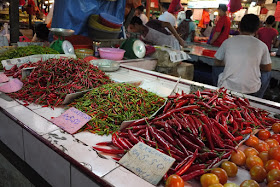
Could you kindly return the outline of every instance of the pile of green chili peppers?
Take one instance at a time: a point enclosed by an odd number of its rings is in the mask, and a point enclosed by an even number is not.
[[[0,55],[0,61],[10,59],[23,57],[38,54],[59,54],[59,52],[55,50],[48,47],[38,46],[28,46],[26,47],[17,47],[19,48],[9,50],[4,53]],[[0,70],[2,70],[3,69],[2,64],[1,62],[0,64]]]
[[[108,135],[113,133],[119,130],[120,126],[123,121],[139,119],[150,116],[158,110],[164,103],[165,99],[160,97],[153,93],[147,91],[141,88],[134,86],[130,84],[120,83],[113,84],[107,84],[100,87],[94,89],[70,105],[72,107],[74,107],[81,111],[86,113],[93,118],[85,125],[81,131],[86,130],[101,135]]]

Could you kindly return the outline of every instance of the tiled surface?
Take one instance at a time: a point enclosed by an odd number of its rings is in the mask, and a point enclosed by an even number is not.
[[[14,106],[16,107],[8,108],[7,111],[8,112],[14,116],[20,121],[30,128],[34,130],[36,132],[41,135],[55,130],[60,128],[58,127],[45,119],[44,119],[30,110],[23,106]]]
[[[97,184],[89,178],[83,174],[78,170],[75,167],[71,166],[71,187],[96,187],[100,185]]]
[[[14,100],[12,101],[7,101],[1,98],[0,99],[0,106],[4,109],[5,109],[16,106],[21,105],[19,103]]]
[[[24,149],[23,144],[22,127],[21,127],[9,118],[4,114],[0,112],[0,120],[1,118],[0,127],[0,140],[5,144],[15,153],[23,160],[24,160]]]
[[[140,178],[128,170],[122,167],[119,167],[108,174],[104,177],[103,178],[107,181],[113,185],[117,187],[152,187],[153,185]]]
[[[95,146],[97,142],[111,141],[112,139],[111,140],[111,135],[107,136],[99,136],[99,135],[88,132],[79,132],[81,133],[74,134],[74,137],[81,141],[90,146]]]
[[[26,106],[28,108],[32,110],[38,109],[43,107],[40,105],[35,104],[31,103],[30,104]],[[23,105],[26,104],[21,100],[16,99],[17,102]]]
[[[98,176],[102,177],[103,176],[119,166],[117,163],[112,160],[101,158],[97,155],[97,154],[91,147],[84,144],[76,139],[71,135],[61,130],[57,130],[50,133],[44,135],[43,137],[48,140],[57,147],[59,148],[67,154],[79,162]],[[93,138],[93,136],[90,137]]]
[[[61,115],[65,110],[66,109],[61,108],[55,108],[53,109],[48,107],[45,107],[41,108],[34,110],[34,112],[43,117],[49,120],[52,118],[50,117],[57,117]]]
[[[28,132],[25,130],[23,130],[24,143],[25,155],[25,161],[35,170],[48,182],[53,186],[70,186],[70,163],[63,158],[32,135]]]

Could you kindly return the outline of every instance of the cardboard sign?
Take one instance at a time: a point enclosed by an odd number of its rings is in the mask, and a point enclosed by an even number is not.
[[[151,147],[148,146],[141,142],[137,144],[126,153],[119,162],[119,163],[127,168],[133,172],[140,177],[154,185],[157,185],[164,175],[169,169],[175,161],[175,159],[164,154]]]
[[[19,91],[23,86],[23,83],[18,79],[13,79],[11,80],[7,83],[6,83],[1,86],[0,87],[0,91],[6,93],[10,93]]]
[[[0,83],[8,82],[9,80],[9,79],[4,73],[0,73]]]
[[[22,79],[23,79],[28,76],[30,75],[34,68],[35,70],[35,67],[30,67],[28,68],[23,68],[22,71]]]
[[[51,119],[52,122],[56,125],[60,127],[67,132],[71,134],[72,134],[76,132],[81,128],[89,121],[91,120],[91,117],[88,115],[80,111],[73,107],[72,107],[58,117]]]

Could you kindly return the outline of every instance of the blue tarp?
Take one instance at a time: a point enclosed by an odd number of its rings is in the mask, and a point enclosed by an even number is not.
[[[83,35],[88,36],[87,26],[87,22],[88,18],[91,14],[97,14],[105,12],[114,16],[120,19],[120,20],[124,20],[124,16],[125,6],[126,0],[109,1],[105,0],[56,0],[55,3],[53,16],[52,23],[52,28],[59,28],[70,29],[75,30],[75,35]]]

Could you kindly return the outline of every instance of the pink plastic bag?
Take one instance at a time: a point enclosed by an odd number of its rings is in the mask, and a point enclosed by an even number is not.
[[[6,93],[10,93],[19,91],[23,86],[23,83],[18,79],[13,79],[11,80],[7,83],[1,86],[0,87],[0,91]]]
[[[9,80],[9,78],[3,73],[1,73],[0,76],[0,83],[8,82]]]

